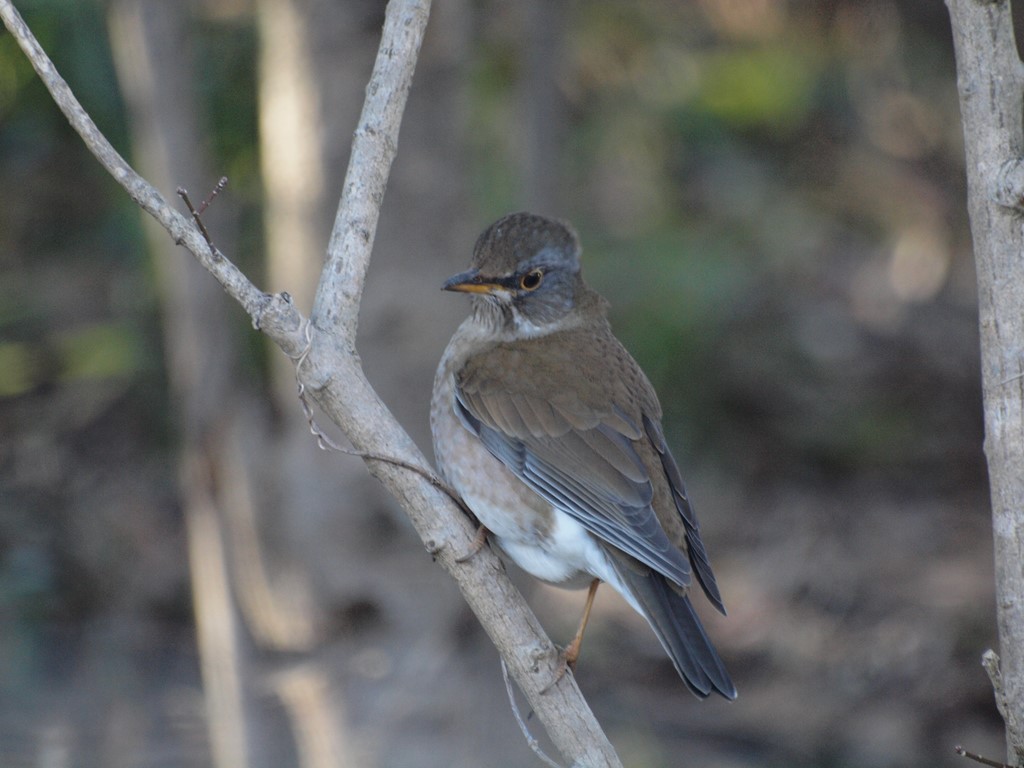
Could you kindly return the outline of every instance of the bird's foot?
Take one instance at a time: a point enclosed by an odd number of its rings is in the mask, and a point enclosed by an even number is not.
[[[575,673],[576,665],[579,655],[580,647],[578,643],[574,642],[566,648],[559,651],[554,677],[541,691],[542,695],[548,693],[569,672]]]
[[[456,558],[454,562],[463,563],[471,559],[483,549],[487,542],[487,535],[489,531],[482,523],[477,530],[472,542],[469,552]]]

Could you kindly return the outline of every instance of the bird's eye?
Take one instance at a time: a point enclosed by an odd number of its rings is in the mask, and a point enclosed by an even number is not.
[[[534,269],[522,276],[520,280],[520,287],[525,290],[530,291],[535,290],[541,284],[544,274],[541,269]]]

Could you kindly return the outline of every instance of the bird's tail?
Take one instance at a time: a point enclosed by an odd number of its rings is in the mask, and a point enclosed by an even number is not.
[[[650,624],[683,680],[697,697],[704,698],[715,692],[730,700],[736,699],[737,693],[723,662],[708,638],[687,596],[679,594],[662,575],[655,572],[640,573],[624,563],[614,568],[635,605]]]

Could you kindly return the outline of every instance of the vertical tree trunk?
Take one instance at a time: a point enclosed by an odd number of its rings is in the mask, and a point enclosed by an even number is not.
[[[986,666],[993,681],[997,703],[1006,723],[1009,759],[1016,765],[1024,765],[1024,263],[1024,231],[1020,214],[1024,197],[1022,99],[1024,92],[1024,72],[1015,43],[1009,1],[948,0],[954,39],[965,141],[969,211],[977,270],[987,457],[992,496],[998,626],[1000,649],[999,658],[989,657]]]

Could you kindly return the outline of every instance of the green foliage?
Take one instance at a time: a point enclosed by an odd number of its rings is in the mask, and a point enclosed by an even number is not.
[[[147,356],[144,343],[135,325],[127,323],[105,323],[73,330],[63,335],[56,341],[61,361],[61,378],[67,380],[104,378],[126,376],[142,368]]]
[[[710,55],[704,61],[704,71],[694,104],[728,124],[739,127],[761,127],[774,132],[788,132],[800,126],[813,106],[813,92],[819,67],[812,53],[779,45]]]
[[[23,393],[31,388],[36,375],[36,365],[33,359],[29,345],[25,343],[15,342],[0,343],[0,397],[7,397]]]

